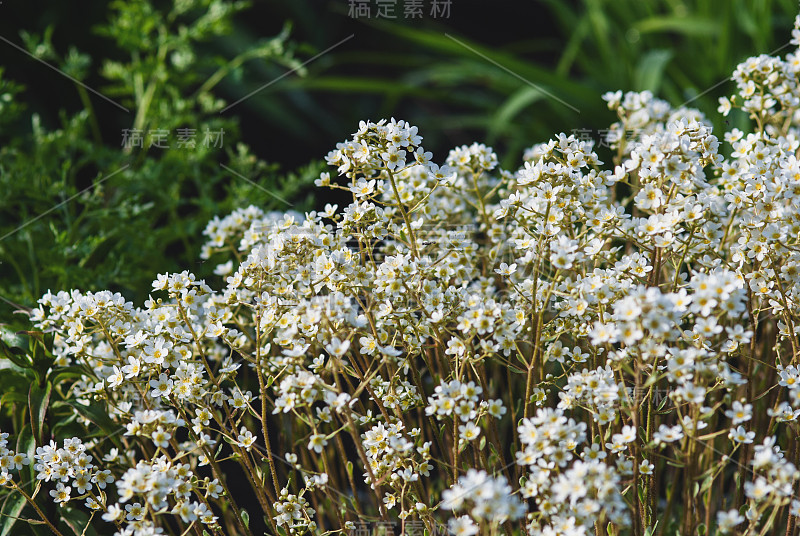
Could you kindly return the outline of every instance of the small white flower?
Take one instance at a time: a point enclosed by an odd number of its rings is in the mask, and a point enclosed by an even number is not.
[[[750,432],[746,431],[744,427],[740,425],[736,428],[731,428],[728,437],[733,441],[739,443],[743,443],[748,444],[753,443],[755,436],[755,432],[751,431]]]
[[[102,515],[102,519],[108,522],[112,522],[118,520],[124,513],[122,508],[117,504],[109,505],[107,512]]]
[[[70,486],[65,486],[61,481],[56,485],[56,489],[50,491],[50,495],[54,498],[54,502],[62,506],[70,500],[71,488]]]
[[[308,445],[308,450],[313,450],[318,453],[321,453],[323,448],[327,445],[327,440],[324,435],[314,433],[310,438]]]
[[[469,516],[464,515],[457,518],[451,518],[448,522],[448,529],[449,533],[455,536],[473,536],[479,532],[479,528]]]
[[[136,502],[125,506],[126,513],[126,520],[131,521],[140,521],[144,516],[145,511],[140,503]]]
[[[376,181],[375,179],[367,180],[361,177],[350,189],[357,198],[363,198],[373,194]]]
[[[517,266],[514,262],[510,266],[504,262],[500,264],[500,267],[494,270],[497,274],[505,276],[509,276],[516,272]]]
[[[474,422],[469,422],[464,425],[459,425],[458,429],[461,437],[462,438],[468,441],[472,441],[478,438],[480,435],[481,430]]]
[[[750,420],[752,416],[752,404],[743,404],[739,401],[734,401],[731,409],[725,411],[726,416],[732,419],[733,424],[736,425]]]
[[[107,379],[109,387],[114,388],[120,385],[124,381],[124,376],[121,370],[118,366],[114,365],[112,368],[112,373]]]
[[[350,341],[348,340],[341,341],[338,337],[333,337],[330,343],[325,346],[326,350],[331,354],[340,357],[346,353],[350,346]]]
[[[717,512],[717,522],[719,529],[722,533],[727,533],[736,528],[736,526],[744,522],[745,519],[737,510],[733,509],[726,512],[722,511]]]
[[[643,459],[639,467],[639,473],[644,475],[648,475],[653,474],[654,464],[650,463],[648,459]]]
[[[507,410],[503,404],[502,400],[498,399],[494,399],[488,401],[487,410],[488,414],[498,419],[502,417],[507,411]]]
[[[236,444],[241,447],[247,449],[245,450],[250,451],[252,446],[255,442],[258,436],[254,436],[246,427],[242,427],[239,435],[238,436]]]
[[[684,435],[680,425],[672,426],[672,427],[662,424],[660,426],[658,431],[653,434],[653,440],[657,443],[668,443],[680,440]]]
[[[171,434],[159,426],[158,429],[152,433],[151,438],[156,446],[163,448],[167,448],[169,445],[169,441],[172,437]]]

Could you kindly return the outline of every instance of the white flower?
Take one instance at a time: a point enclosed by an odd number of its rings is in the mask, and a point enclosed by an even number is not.
[[[92,488],[90,480],[90,474],[87,470],[83,470],[76,474],[73,481],[73,485],[75,486],[76,490],[79,495],[83,495],[86,491]]]
[[[657,443],[668,443],[680,440],[684,435],[680,425],[673,426],[671,427],[663,424],[659,426],[659,430],[653,434],[653,440]]]
[[[477,439],[480,435],[480,429],[474,422],[469,422],[464,425],[459,425],[458,429],[461,437],[467,441],[471,441]]]
[[[125,509],[127,513],[126,520],[131,521],[138,521],[143,519],[145,513],[144,509],[140,503],[136,502],[125,506]]]
[[[596,346],[607,342],[612,343],[616,342],[619,330],[614,324],[605,324],[599,321],[595,322],[593,327],[589,334],[591,338],[591,343]]]
[[[376,181],[375,179],[367,180],[361,177],[350,189],[357,198],[361,198],[369,196],[373,193]]]
[[[509,276],[516,272],[517,266],[514,262],[509,266],[506,262],[501,263],[499,268],[495,269],[495,273],[500,275]]]
[[[166,373],[161,373],[158,378],[159,379],[150,380],[149,384],[153,389],[150,394],[155,398],[168,396],[171,392],[173,387],[173,380],[170,379]]]
[[[501,399],[494,399],[488,401],[487,407],[487,411],[490,416],[500,419],[507,411]]]
[[[157,279],[153,281],[152,286],[154,290],[162,290],[166,289],[169,281],[169,274],[158,274]]]
[[[639,473],[644,475],[648,475],[653,474],[654,464],[650,463],[648,459],[643,459],[639,466]]]
[[[636,430],[633,426],[624,425],[620,434],[618,434],[621,442],[628,443],[635,441],[637,437]]]
[[[154,444],[159,447],[163,448],[167,448],[169,445],[169,440],[172,439],[172,434],[171,434],[159,426],[158,429],[153,432],[150,437],[152,438]]]
[[[65,486],[62,482],[58,482],[55,489],[50,491],[50,495],[54,498],[54,502],[62,506],[70,500],[71,486]]]
[[[735,425],[751,420],[752,404],[743,404],[739,401],[734,401],[731,409],[725,411],[726,416],[732,419],[733,424]]]
[[[118,366],[114,365],[112,368],[112,373],[107,379],[109,387],[114,388],[120,385],[124,381],[124,376],[121,370]]]
[[[111,522],[118,520],[123,514],[123,509],[117,504],[109,505],[107,512],[102,515],[102,519],[106,521]]]
[[[719,106],[716,111],[724,117],[728,116],[732,108],[730,100],[726,97],[719,97]]]
[[[745,519],[737,510],[733,509],[726,512],[722,511],[717,512],[717,522],[719,529],[722,533],[727,533],[736,528],[736,526],[744,522]]]
[[[238,436],[236,444],[241,447],[246,449],[246,450],[250,451],[252,446],[255,442],[258,436],[254,436],[246,427],[242,427],[239,435]]]
[[[172,513],[180,516],[184,523],[190,523],[197,520],[197,516],[193,510],[197,507],[197,503],[184,501],[176,504],[172,511]]]
[[[755,436],[755,432],[751,431],[750,432],[746,431],[744,427],[740,425],[736,428],[731,428],[728,437],[733,441],[739,443],[743,443],[748,444],[753,443]]]
[[[308,445],[308,450],[313,450],[318,453],[321,453],[323,448],[327,445],[327,440],[324,435],[315,433],[311,435]]]
[[[448,522],[448,532],[454,536],[473,536],[479,532],[479,528],[469,516],[464,515],[457,518],[451,518]]]
[[[27,454],[22,452],[19,452],[12,455],[11,458],[11,467],[17,470],[21,470],[24,465],[30,465],[30,459]]]
[[[745,495],[749,498],[759,502],[765,498],[768,495],[774,491],[774,488],[769,484],[765,478],[759,476],[755,482],[745,482]]]
[[[326,350],[331,354],[340,357],[346,353],[350,346],[350,341],[348,340],[341,341],[338,337],[333,337],[330,343],[325,346]]]

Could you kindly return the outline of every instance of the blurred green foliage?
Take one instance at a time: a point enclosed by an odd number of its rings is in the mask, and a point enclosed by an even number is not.
[[[752,55],[787,52],[791,28],[799,7],[795,0],[543,0],[535,3],[501,2],[476,7],[469,2],[453,2],[451,19],[357,19],[357,50],[335,51],[328,65],[310,66],[310,76],[290,82],[301,92],[341,94],[343,102],[356,94],[378,97],[372,118],[395,115],[419,126],[428,147],[439,159],[451,145],[480,141],[494,146],[504,157],[505,166],[516,166],[524,148],[571,129],[588,129],[596,134],[616,119],[599,98],[605,91],[650,91],[676,105],[687,103],[713,117],[718,131],[725,119],[716,117],[717,99],[734,89],[728,80],[737,64]],[[381,47],[363,45],[370,31],[384,37]],[[460,31],[459,17],[476,17],[475,27]],[[528,31],[511,31],[518,26],[515,17],[527,21]],[[732,116],[728,120],[743,128],[746,118]],[[310,115],[322,114],[324,110],[308,109]],[[298,2],[310,8],[314,0]],[[346,3],[340,3],[339,12],[346,12]]]
[[[289,209],[282,199],[298,201],[300,191],[318,174],[317,163],[279,180],[278,167],[261,161],[241,139],[237,115],[220,113],[227,103],[213,93],[216,85],[247,62],[270,62],[281,66],[281,70],[299,68],[287,26],[277,37],[251,42],[234,57],[220,57],[209,44],[231,33],[233,15],[247,8],[247,3],[212,0],[177,0],[165,9],[147,1],[110,3],[107,23],[94,29],[112,45],[98,54],[109,59],[97,66],[106,82],[95,90],[83,83],[96,59],[73,48],[61,55],[52,44],[52,26],[39,35],[21,32],[25,46],[33,57],[57,67],[72,78],[83,108],[73,112],[61,109],[58,126],[48,128],[35,110],[27,116],[23,89],[0,73],[0,216],[0,322],[10,321],[15,304],[30,306],[48,289],[116,290],[141,303],[156,273],[187,269],[208,276],[205,266],[197,264],[204,226],[212,217],[252,203],[268,209]],[[131,142],[138,135],[141,147]]]

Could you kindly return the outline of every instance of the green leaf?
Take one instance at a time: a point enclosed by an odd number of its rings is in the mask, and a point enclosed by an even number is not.
[[[76,366],[71,366],[67,367],[59,367],[51,372],[50,378],[50,382],[56,385],[63,381],[71,378],[78,379],[89,376],[84,369]]]
[[[39,386],[43,388],[47,373],[55,361],[55,357],[52,353],[53,342],[54,338],[54,332],[30,331],[22,331],[28,336],[29,348],[29,355],[31,359],[33,369],[36,374]]]
[[[28,484],[29,493],[33,493],[32,489],[33,484],[36,480],[33,460],[36,450],[36,443],[30,426],[25,426],[20,432],[17,440],[17,444],[16,448],[17,452],[26,453],[31,462],[20,470],[19,475],[24,480],[21,484]]]
[[[507,76],[518,83],[538,84],[565,101],[594,102],[597,98],[593,90],[585,85],[557,75],[548,69],[540,67],[513,54],[501,51],[496,48],[487,47],[458,36],[420,30],[406,25],[388,24],[377,20],[372,23],[379,28],[427,48],[467,59],[477,66],[490,66],[496,76]],[[555,110],[562,111],[559,106]]]
[[[74,532],[76,536],[95,536],[98,534],[91,525],[89,525],[91,517],[86,513],[76,508],[69,506],[64,506],[62,512],[64,513],[58,517]]]
[[[700,489],[700,493],[703,493],[707,491],[711,486],[714,483],[713,472],[709,476],[705,478]]]
[[[666,49],[656,49],[648,52],[643,55],[635,72],[635,90],[640,91],[648,90],[657,93],[661,83],[665,69],[673,56],[673,52]]]
[[[0,399],[0,408],[7,404],[7,403],[16,402],[24,404],[28,403],[28,398],[24,394],[12,391],[4,393]]]
[[[20,515],[26,504],[26,500],[25,497],[18,493],[16,494],[11,494],[5,502],[1,512],[3,516],[0,516],[0,536],[9,536]]]
[[[28,399],[33,436],[36,440],[38,445],[44,445],[43,434],[46,413],[49,405],[52,389],[52,384],[46,381],[45,386],[41,387],[34,383],[30,386]]]
[[[22,334],[12,329],[6,325],[0,325],[0,341],[8,345],[9,347],[23,349],[27,346],[26,341]]]
[[[57,437],[62,433],[62,429],[76,423],[78,414],[74,412],[69,415],[70,416],[64,417],[59,416],[51,426],[51,431],[53,435]]]
[[[692,36],[702,36],[715,35],[719,33],[721,29],[720,23],[714,20],[698,17],[662,17],[664,16],[644,19],[636,23],[633,27],[641,33],[674,32]]]
[[[21,398],[22,403],[27,403],[27,399],[26,395],[29,386],[33,379],[29,369],[25,369],[12,364],[0,361],[0,392],[4,393],[2,400],[6,400],[7,397],[11,398],[15,395]],[[0,407],[4,403],[0,400]],[[14,401],[20,401],[18,397]]]
[[[17,348],[8,347],[4,342],[0,341],[0,358],[6,358],[19,368],[30,368],[31,364],[26,355],[25,352]]]
[[[489,127],[487,143],[493,143],[496,136],[507,128],[508,124],[524,109],[530,105],[546,96],[544,92],[540,89],[535,87],[526,86],[515,92],[498,110],[492,119]]]
[[[641,480],[639,485],[635,486],[636,490],[637,495],[638,493],[640,503],[642,504],[646,504],[645,496],[646,490],[643,480],[642,482]]]
[[[99,428],[97,435],[104,435],[110,438],[117,444],[118,440],[116,436],[119,430],[119,426],[115,424],[104,410],[105,408],[100,408],[94,405],[86,406],[74,401],[68,401],[67,403],[74,408],[85,418],[96,424]]]
[[[5,358],[9,360],[17,366],[21,368],[31,368],[31,362],[25,349],[27,346],[27,341],[21,332],[17,332],[5,325],[0,325],[0,358]]]
[[[244,509],[241,509],[241,516],[244,523],[247,528],[249,528],[249,522],[250,520],[248,512]]]

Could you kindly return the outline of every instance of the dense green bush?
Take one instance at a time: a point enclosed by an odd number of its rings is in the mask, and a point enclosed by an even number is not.
[[[28,111],[22,87],[0,74],[0,125],[4,141],[0,147],[0,295],[0,322],[10,320],[14,303],[29,307],[48,288],[111,288],[142,300],[152,271],[174,269],[199,256],[197,237],[209,218],[249,202],[265,207],[288,208],[318,166],[313,165],[279,181],[278,167],[259,160],[241,139],[236,115],[218,113],[228,104],[214,93],[216,85],[247,62],[273,62],[287,69],[299,68],[287,30],[272,38],[254,43],[235,57],[220,57],[204,46],[231,32],[233,15],[248,7],[244,2],[231,3],[208,0],[177,1],[167,10],[148,2],[111,2],[107,23],[94,30],[111,44],[98,56],[118,58],[101,62],[73,48],[62,54],[52,45],[52,26],[40,36],[22,33],[27,48],[35,58],[55,66],[71,77],[83,107],[76,111],[61,110],[58,125],[45,125],[36,110]],[[96,90],[84,84],[90,69],[99,69],[106,82]]]

